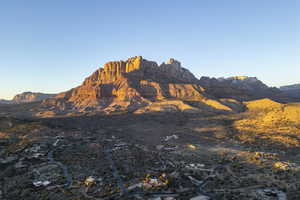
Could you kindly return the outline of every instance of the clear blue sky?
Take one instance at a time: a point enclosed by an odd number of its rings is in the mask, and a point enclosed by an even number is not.
[[[38,0],[2,0],[0,6],[0,98],[10,98],[17,93],[28,91],[47,92],[54,93],[67,90],[80,84],[91,73],[108,61],[126,59],[131,56],[140,55],[147,59],[156,61],[160,63],[172,57],[181,61],[184,67],[190,70],[197,76],[212,76],[216,77],[238,75],[256,76],[270,86],[277,86],[295,83],[300,83],[300,0],[294,0],[123,0],[50,0],[46,1]]]

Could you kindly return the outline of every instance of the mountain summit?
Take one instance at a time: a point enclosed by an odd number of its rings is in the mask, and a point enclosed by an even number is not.
[[[182,67],[180,62],[172,58],[166,62],[159,65],[155,62],[146,60],[140,56],[136,56],[124,61],[115,61],[106,63],[103,67],[98,69],[90,76],[86,78],[82,85],[66,92],[60,94],[53,98],[44,101],[43,105],[55,111],[75,111],[84,112],[97,110],[107,112],[126,111],[138,113],[150,111],[192,111],[194,112],[205,109],[205,110],[232,111],[232,101],[228,105],[227,100],[220,100],[211,96],[206,93],[204,88],[199,85],[199,80],[188,70]]]

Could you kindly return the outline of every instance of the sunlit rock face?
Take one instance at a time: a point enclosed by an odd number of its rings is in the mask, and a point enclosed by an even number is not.
[[[193,74],[186,69],[182,67],[180,62],[173,59],[168,60],[167,62],[160,65],[160,66],[155,62],[144,59],[141,56],[130,58],[126,61],[107,62],[104,67],[99,69],[95,72],[89,77],[85,80],[84,84],[91,84],[89,83],[98,84],[106,84],[111,83],[117,80],[122,77],[129,77],[132,79],[139,79],[137,80],[146,79],[150,79],[159,82],[173,82],[196,83],[197,79]]]
[[[199,80],[188,70],[182,67],[180,62],[174,59],[170,59],[166,62],[159,65],[155,62],[144,59],[140,56],[136,56],[124,61],[115,61],[106,63],[103,67],[95,71],[92,75],[85,79],[82,85],[69,91],[62,93],[51,99],[44,101],[43,104],[54,109],[67,110],[78,110],[83,111],[90,110],[109,111],[117,109],[127,111],[129,110],[133,112],[138,109],[147,106],[150,108],[154,108],[154,106],[148,106],[156,102],[161,101],[178,100],[183,102],[181,103],[172,101],[172,108],[178,106],[178,111],[191,106],[184,106],[186,104],[182,101],[199,102],[213,109],[219,109],[228,111],[232,109],[217,99],[209,95],[207,95],[203,87],[199,84]],[[159,104],[155,104],[166,106],[166,104]],[[157,111],[157,106],[155,108]]]
[[[100,68],[89,77],[85,80],[84,84],[88,85],[89,84],[108,84],[118,80],[118,79],[122,77],[124,78],[126,73],[133,73],[138,71],[137,75],[141,76],[143,75],[141,69],[143,68],[150,67],[155,64],[145,60],[140,56],[136,57],[134,57],[129,59],[126,61],[119,61],[109,62],[105,64],[103,68]]]

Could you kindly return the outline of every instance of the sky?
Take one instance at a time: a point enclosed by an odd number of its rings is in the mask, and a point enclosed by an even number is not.
[[[49,1],[33,0],[24,0],[6,1],[2,0],[0,4],[0,98],[11,99],[15,94],[27,91],[51,93],[56,93],[68,90],[81,84],[85,78],[108,61],[123,60],[135,56],[142,56],[146,59],[155,61],[159,64],[171,58],[179,60],[183,65],[197,76],[224,77],[239,75],[255,76],[270,86],[277,86],[300,83],[300,0],[294,0],[150,0],[86,0],[53,0]]]

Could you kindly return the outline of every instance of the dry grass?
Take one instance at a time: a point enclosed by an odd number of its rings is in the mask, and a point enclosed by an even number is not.
[[[243,119],[239,120],[234,123],[234,128],[238,130],[239,134],[237,135],[238,139],[244,142],[252,143],[256,142],[263,145],[273,144],[277,144],[282,145],[286,147],[300,147],[300,104],[282,104],[272,101],[268,99],[263,99],[261,100],[246,102],[247,107],[248,111]]]
[[[149,105],[138,110],[134,113],[138,113],[153,112],[164,112],[169,111],[167,112],[174,111],[193,112],[199,112],[199,110],[187,104],[180,100],[170,100],[168,101],[164,101],[154,102]]]

